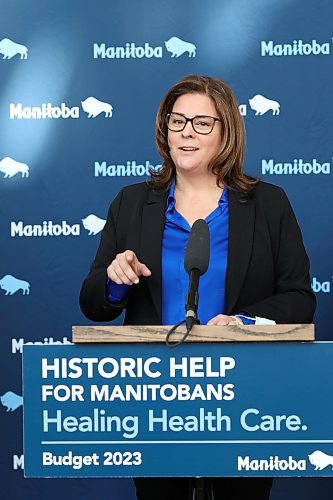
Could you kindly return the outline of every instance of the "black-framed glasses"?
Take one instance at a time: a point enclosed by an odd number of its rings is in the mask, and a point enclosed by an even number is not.
[[[172,112],[166,115],[166,120],[167,126],[170,131],[179,132],[184,130],[188,122],[190,122],[194,131],[199,134],[210,134],[214,127],[216,121],[222,121],[218,118],[204,115],[198,115],[192,118],[188,118],[180,113]]]

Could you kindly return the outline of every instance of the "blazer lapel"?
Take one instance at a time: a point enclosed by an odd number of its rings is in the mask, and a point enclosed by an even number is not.
[[[141,238],[140,245],[140,250],[142,262],[148,266],[152,273],[151,277],[146,280],[147,286],[151,295],[159,320],[160,325],[162,322],[162,269],[161,265],[162,251],[162,240],[165,221],[166,202],[168,191],[163,192],[150,190],[146,202],[143,207]]]
[[[255,206],[254,202],[251,198],[245,202],[240,201],[240,195],[230,190],[229,195],[229,228],[228,251],[228,256],[226,278],[226,314],[230,314],[233,312],[242,312],[233,310],[240,294],[247,270],[252,251],[254,231],[255,213]]]

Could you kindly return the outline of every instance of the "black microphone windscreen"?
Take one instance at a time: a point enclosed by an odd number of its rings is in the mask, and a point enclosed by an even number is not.
[[[184,265],[186,272],[190,273],[192,269],[198,269],[201,275],[207,271],[209,263],[210,253],[210,237],[208,224],[202,219],[197,219],[193,225],[188,240],[185,254]]]

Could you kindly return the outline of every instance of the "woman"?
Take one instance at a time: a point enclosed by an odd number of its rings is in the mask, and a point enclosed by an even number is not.
[[[120,192],[111,205],[99,248],[89,274],[82,286],[80,304],[85,316],[94,321],[109,321],[114,319],[126,308],[125,324],[175,324],[183,318],[188,279],[183,268],[184,251],[192,223],[198,219],[205,219],[209,226],[211,242],[211,256],[208,272],[201,278],[198,315],[202,324],[224,325],[243,322],[310,323],[316,306],[309,279],[309,264],[298,225],[291,207],[282,189],[247,176],[243,172],[244,144],[244,127],[234,95],[222,80],[193,75],[185,78],[172,87],[162,101],[156,118],[156,143],[164,162],[161,170],[153,173],[151,182],[128,186]],[[214,499],[269,498],[271,479],[235,479],[215,478],[214,482]],[[136,479],[138,499],[186,498],[188,483],[187,479]]]

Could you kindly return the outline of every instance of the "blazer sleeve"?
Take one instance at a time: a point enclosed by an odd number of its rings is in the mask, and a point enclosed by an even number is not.
[[[84,315],[89,319],[96,322],[105,322],[110,321],[118,317],[126,306],[130,295],[130,291],[124,299],[116,304],[112,304],[107,301],[107,291],[106,287],[107,279],[107,268],[120,250],[117,249],[117,222],[123,194],[123,191],[120,192],[111,204],[108,212],[107,221],[102,232],[100,242],[95,259],[92,264],[88,275],[82,285],[79,299],[80,307]]]
[[[274,293],[263,299],[245,306],[244,309],[249,315],[268,318],[274,320],[278,323],[312,323],[316,302],[315,296],[311,288],[309,272],[309,260],[303,244],[301,232],[294,213],[289,201],[282,188],[280,191],[280,216],[279,233],[274,245],[276,252],[274,271]]]

